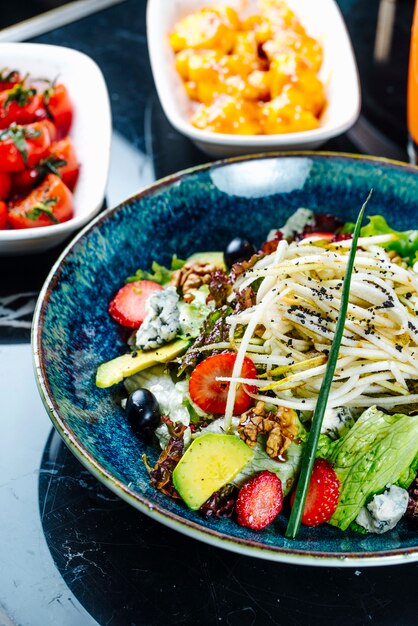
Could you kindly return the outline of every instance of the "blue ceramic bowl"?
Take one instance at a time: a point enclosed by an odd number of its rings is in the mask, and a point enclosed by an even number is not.
[[[154,259],[166,264],[174,253],[183,258],[198,250],[222,250],[233,237],[240,235],[260,244],[270,229],[280,226],[295,209],[302,206],[339,215],[346,220],[354,220],[371,187],[375,190],[367,210],[369,214],[381,213],[398,229],[417,228],[418,170],[405,164],[355,156],[315,153],[263,156],[231,160],[196,168],[162,180],[119,206],[99,216],[71,243],[53,268],[40,296],[34,320],[33,347],[39,389],[53,423],[71,450],[98,479],[131,504],[156,520],[192,537],[220,547],[250,555],[279,561],[314,565],[359,566],[418,561],[418,536],[403,523],[384,536],[365,536],[324,525],[317,528],[303,527],[296,541],[284,539],[286,519],[282,516],[261,533],[241,528],[233,520],[204,521],[199,515],[151,488],[140,456],[145,452],[153,462],[157,451],[145,447],[132,434],[120,405],[121,386],[104,390],[95,387],[95,371],[100,363],[126,351],[125,338],[107,312],[108,303],[125,278],[139,267],[147,268]]]

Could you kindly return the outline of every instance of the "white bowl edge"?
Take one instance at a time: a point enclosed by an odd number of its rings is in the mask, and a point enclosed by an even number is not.
[[[328,106],[322,117],[322,125],[317,129],[295,133],[250,136],[213,133],[194,128],[187,119],[190,102],[174,66],[174,57],[169,45],[167,36],[178,18],[200,7],[220,3],[201,0],[174,0],[168,5],[162,0],[148,0],[147,11],[147,36],[152,70],[158,94],[164,111],[171,124],[180,132],[186,135],[202,149],[211,155],[224,156],[267,150],[296,149],[306,149],[319,146],[327,140],[348,130],[357,120],[360,110],[361,103],[359,77],[352,47],[344,21],[335,0],[318,0],[314,3],[303,0],[288,0],[287,4],[293,9],[300,18],[308,33],[319,39],[324,46],[324,60],[321,76],[327,86]],[[223,4],[241,5],[240,0],[223,0]],[[249,0],[249,7],[254,6],[255,0]]]
[[[61,224],[30,229],[14,230],[0,230],[0,255],[29,253],[51,248],[65,239],[68,235],[88,222],[100,209],[104,199],[109,167],[111,136],[111,117],[110,102],[104,77],[99,67],[90,57],[79,51],[70,48],[45,44],[19,43],[0,43],[0,54],[3,65],[20,70],[24,73],[29,72],[32,77],[46,77],[54,80],[57,76],[67,87],[74,106],[74,121],[70,132],[81,167],[78,183],[74,193],[75,215],[71,220]]]

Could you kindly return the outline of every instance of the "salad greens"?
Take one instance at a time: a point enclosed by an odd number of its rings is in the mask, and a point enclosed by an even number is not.
[[[380,215],[368,216],[369,223],[361,228],[360,237],[369,237],[377,235],[390,234],[394,235],[394,240],[385,244],[379,244],[386,249],[396,251],[410,266],[418,261],[418,230],[398,231],[390,227],[384,217]],[[346,223],[341,230],[342,233],[350,233],[354,231],[354,223]]]
[[[393,234],[397,237],[394,241],[382,246],[386,248],[386,249],[396,251],[410,266],[417,260],[418,244],[418,230],[411,230],[403,232],[396,231],[390,227],[382,216],[377,215],[369,217],[369,224],[362,229],[361,236],[372,236],[382,234]]]
[[[262,511],[247,494],[247,486],[262,475],[263,489],[294,498],[286,537],[295,537],[301,523],[311,525],[327,522],[339,529],[381,533],[392,529],[408,507],[408,488],[417,480],[418,446],[418,265],[418,231],[397,232],[379,215],[370,216],[367,225],[360,227],[365,204],[356,225],[303,209],[310,219],[301,223],[301,230],[285,237],[286,226],[272,232],[257,254],[237,260],[226,269],[222,252],[196,253],[183,262],[174,256],[169,268],[154,262],[150,271],[136,270],[110,304],[133,331],[128,343],[132,351],[99,366],[96,380],[98,387],[109,387],[123,379],[131,407],[136,390],[149,390],[158,404],[161,422],[151,428],[162,451],[154,469],[148,466],[151,484],[171,497],[181,497],[185,503],[201,501],[188,491],[193,483],[182,459],[193,456],[196,474],[221,487],[200,508],[215,518],[232,515],[236,504],[236,522],[258,531],[266,525]],[[224,481],[221,456],[209,442],[218,441],[225,449],[246,450],[245,463]],[[137,324],[129,322],[136,298],[143,310],[139,328],[146,328],[152,312],[158,349],[153,349],[150,341],[140,344]],[[149,407],[137,405],[135,415],[127,417],[139,435]],[[335,503],[320,482],[326,478],[336,494]],[[174,339],[168,343],[163,331],[170,321]],[[238,239],[246,250],[255,248],[245,240]]]
[[[318,454],[331,462],[340,481],[340,495],[338,507],[329,523],[345,531],[356,518],[360,510],[373,495],[384,490],[387,484],[395,484],[406,489],[411,484],[418,470],[418,419],[416,415],[391,414],[384,413],[376,407],[370,407],[359,418],[355,424],[345,436],[334,442],[323,435]]]
[[[284,497],[289,494],[294,486],[295,482],[300,470],[300,466],[304,450],[304,443],[307,437],[307,432],[298,419],[298,425],[299,429],[298,436],[298,443],[291,443],[287,450],[285,459],[279,463],[268,456],[265,451],[265,444],[262,438],[257,443],[254,449],[254,456],[252,460],[240,473],[234,480],[233,484],[240,487],[246,479],[261,471],[268,471],[274,473],[280,478]]]
[[[134,275],[130,276],[126,279],[127,283],[143,280],[148,280],[156,283],[160,285],[165,285],[171,281],[172,273],[176,270],[180,269],[185,265],[185,261],[178,259],[176,255],[173,255],[170,269],[154,261],[151,266],[151,272],[140,269],[137,270]]]

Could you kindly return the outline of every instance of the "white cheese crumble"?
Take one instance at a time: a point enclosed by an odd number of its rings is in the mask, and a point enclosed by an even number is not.
[[[361,509],[355,521],[371,533],[381,534],[393,529],[405,513],[407,509],[409,497],[408,491],[395,485],[388,484],[383,494],[375,495],[369,503]]]
[[[349,408],[345,407],[337,407],[333,408],[327,408],[325,412],[321,429],[321,434],[324,434],[334,440],[344,436],[354,424],[355,421]]]
[[[314,222],[314,211],[304,208],[298,208],[288,219],[284,225],[279,229],[284,239],[289,239],[293,238],[295,234],[299,234],[303,232],[305,226],[310,225]],[[276,229],[269,232],[267,239],[268,240],[274,239],[276,235],[277,229]]]
[[[150,296],[146,304],[147,308],[147,316],[138,330],[136,334],[136,347],[144,351],[154,349],[169,342],[175,338],[180,328],[178,305],[179,297],[174,287],[170,287],[161,291],[157,291]]]

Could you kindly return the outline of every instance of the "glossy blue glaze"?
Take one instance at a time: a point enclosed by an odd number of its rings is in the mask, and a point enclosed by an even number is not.
[[[101,216],[74,241],[51,274],[41,296],[35,321],[34,346],[40,389],[52,419],[68,445],[97,476],[128,501],[159,520],[193,536],[232,549],[279,560],[321,561],[321,557],[353,558],[396,557],[418,552],[418,537],[401,522],[394,531],[382,536],[365,536],[323,525],[319,528],[303,528],[295,542],[284,538],[286,519],[282,516],[262,533],[240,528],[233,520],[203,521],[199,515],[151,488],[141,456],[145,451],[152,463],[157,457],[156,451],[145,447],[132,434],[119,403],[123,393],[122,385],[106,390],[97,389],[94,382],[97,365],[126,351],[126,334],[108,317],[107,306],[113,294],[138,267],[147,268],[154,259],[166,264],[174,253],[183,258],[198,250],[222,249],[234,236],[243,236],[260,244],[270,229],[280,226],[293,211],[301,206],[335,214],[353,221],[370,188],[375,189],[367,211],[369,215],[381,213],[398,229],[417,227],[418,170],[394,163],[337,155],[302,154],[289,156],[251,158],[212,165],[168,179]]]

